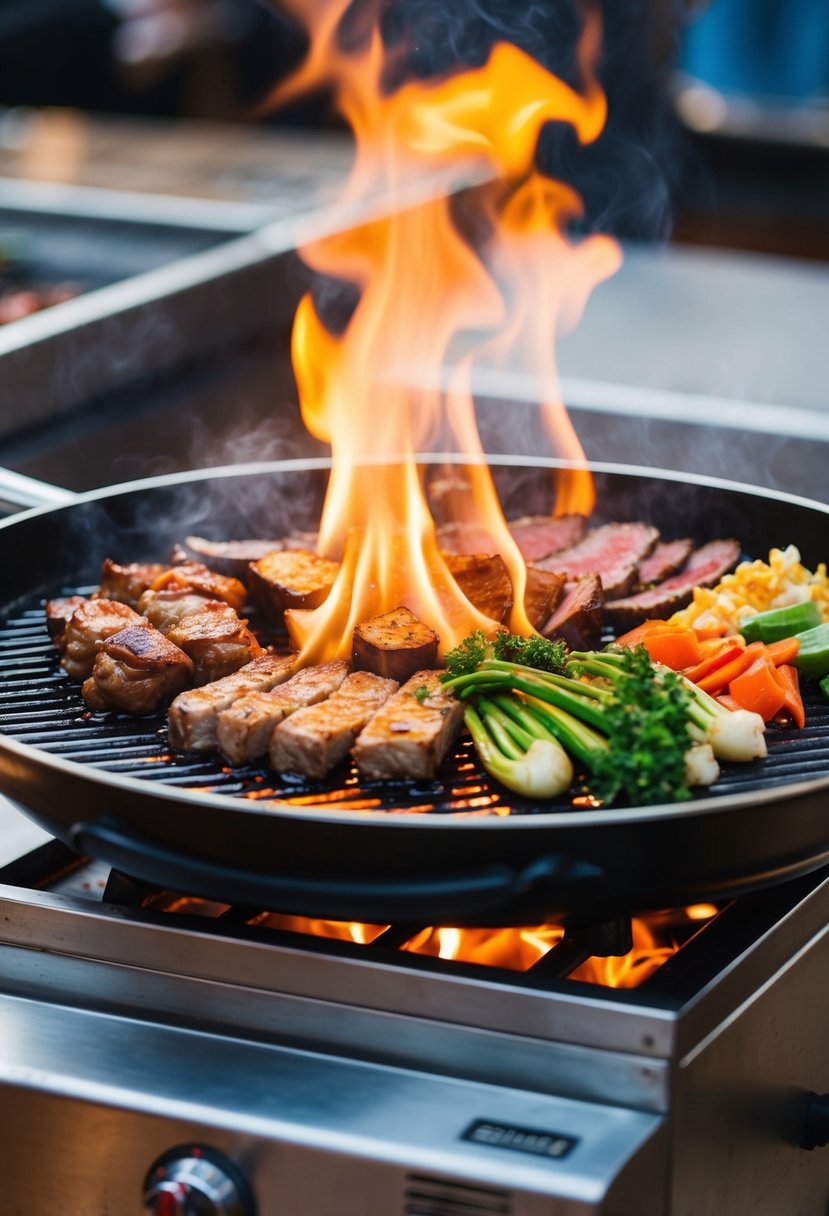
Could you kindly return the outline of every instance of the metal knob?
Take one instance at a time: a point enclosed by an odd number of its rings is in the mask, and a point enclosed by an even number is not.
[[[255,1207],[252,1195],[244,1177],[232,1161],[214,1150],[195,1145],[174,1149],[158,1160],[148,1173],[144,1186],[144,1211],[155,1216],[255,1216]]]

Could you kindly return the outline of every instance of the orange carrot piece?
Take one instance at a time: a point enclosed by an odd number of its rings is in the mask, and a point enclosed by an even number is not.
[[[626,648],[631,648],[644,643],[646,639],[660,633],[673,633],[684,630],[685,626],[677,625],[672,625],[667,621],[655,619],[648,619],[616,639],[616,645]]]
[[[700,661],[699,643],[693,631],[685,630],[674,633],[657,633],[644,639],[643,644],[651,659],[677,671]]]
[[[798,728],[803,728],[806,720],[805,711],[799,685],[799,672],[796,668],[788,664],[781,664],[774,669],[775,678],[786,696],[783,705],[774,720],[782,718],[789,720]]]
[[[794,636],[766,644],[769,655],[775,666],[788,665],[792,664],[798,653],[800,644],[798,638]]]
[[[705,677],[713,673],[726,664],[742,655],[744,648],[740,646],[726,646],[724,649],[720,648],[719,652],[702,659],[697,665],[684,671],[685,677],[694,683],[698,683]]]
[[[741,707],[728,693],[721,693],[716,698],[717,702],[722,705],[731,712],[741,709]]]
[[[730,682],[729,691],[732,698],[743,708],[758,713],[767,723],[784,706],[786,694],[776,678],[776,669],[767,657],[761,656],[754,661],[749,668]]]
[[[730,661],[703,678],[697,681],[698,687],[714,696],[728,688],[732,681],[749,668],[758,657],[767,658],[765,645],[759,641],[748,646]]]

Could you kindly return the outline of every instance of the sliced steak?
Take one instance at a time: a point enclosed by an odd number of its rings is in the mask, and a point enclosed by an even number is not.
[[[383,703],[397,690],[397,682],[363,671],[351,673],[329,700],[296,711],[276,727],[271,738],[269,753],[271,764],[278,772],[297,772],[318,781],[349,752],[357,737]]]
[[[639,565],[653,550],[660,538],[657,529],[643,522],[607,524],[592,530],[576,545],[535,563],[540,568],[564,573],[569,581],[590,573],[600,575],[605,596],[617,598],[626,594],[635,582]]]
[[[586,518],[581,515],[570,514],[557,517],[543,516],[528,516],[509,521],[508,527],[522,555],[527,562],[535,562],[561,550],[570,548],[580,542],[586,530]]]
[[[611,601],[606,604],[607,619],[617,631],[625,630],[647,619],[665,619],[690,602],[695,586],[713,586],[735,566],[740,556],[740,544],[735,539],[712,541],[693,552],[682,570],[659,584],[635,595]]]
[[[462,555],[479,554],[494,555],[497,550],[492,537],[488,530],[479,525],[454,522],[443,525],[437,529],[437,541],[444,554]]]
[[[569,587],[563,599],[542,632],[546,637],[563,639],[571,649],[578,650],[595,649],[600,644],[604,613],[604,597],[601,577],[596,574],[583,574]]]
[[[169,718],[169,742],[171,747],[180,750],[210,750],[216,746],[218,715],[236,700],[254,691],[269,689],[290,678],[296,667],[296,655],[286,656],[264,654],[232,674],[200,688],[188,690],[180,694],[171,704]]]
[[[301,670],[285,682],[270,690],[250,692],[219,713],[217,729],[218,748],[236,765],[266,754],[274,730],[288,715],[299,708],[323,701],[338,689],[348,674],[348,664],[340,659]]]
[[[353,756],[363,779],[432,778],[460,730],[463,716],[463,704],[440,681],[441,672],[433,670],[418,671],[380,708],[360,734],[353,749]]]
[[[637,584],[641,589],[645,589],[664,580],[682,568],[692,552],[694,541],[690,538],[683,538],[667,542],[660,541],[649,556],[640,563],[637,574]]]

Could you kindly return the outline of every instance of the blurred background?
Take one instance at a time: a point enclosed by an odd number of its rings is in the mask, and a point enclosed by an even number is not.
[[[270,114],[262,100],[305,54],[307,35],[288,12],[250,0],[0,0],[0,464],[77,488],[188,465],[316,449],[298,427],[286,354],[289,320],[303,277],[294,252],[309,217],[336,224],[336,193],[347,172],[351,145],[324,95]],[[582,230],[612,232],[626,244],[625,268],[595,294],[580,330],[560,346],[564,392],[588,455],[721,473],[826,497],[820,445],[829,443],[826,335],[829,292],[829,4],[817,0],[605,0],[600,77],[608,98],[608,125],[595,144],[580,148],[568,127],[549,124],[538,147],[539,166],[577,187],[586,203]],[[425,76],[485,58],[494,39],[508,36],[562,76],[577,83],[574,49],[581,18],[573,0],[390,0],[380,6],[386,41],[406,47],[399,73]],[[481,394],[532,404],[532,387],[491,381]]]

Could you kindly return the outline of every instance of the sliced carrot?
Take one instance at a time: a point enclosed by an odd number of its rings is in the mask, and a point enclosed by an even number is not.
[[[796,668],[788,664],[781,664],[774,669],[775,677],[785,696],[784,704],[776,716],[776,720],[782,717],[790,721],[798,728],[803,728],[805,724],[805,711],[799,685],[799,672]]]
[[[776,670],[772,662],[763,655],[754,661],[749,668],[730,682],[729,689],[730,696],[743,708],[758,713],[767,723],[784,706],[786,694],[776,678]]]
[[[766,644],[772,662],[777,666],[791,664],[798,654],[800,644],[798,637],[794,636]]]
[[[705,658],[695,666],[683,671],[684,676],[694,683],[698,683],[704,678],[743,654],[744,646],[727,646],[724,648],[720,647],[720,651]]]
[[[742,708],[729,694],[723,693],[716,697],[716,701],[732,712]]]
[[[667,621],[655,619],[648,619],[625,634],[616,639],[616,645],[626,648],[631,648],[644,643],[646,639],[660,633],[674,633],[685,628],[680,625],[672,625]]]
[[[674,633],[656,633],[652,636],[644,639],[643,644],[653,660],[677,671],[700,661],[699,643],[692,630],[685,630]]]
[[[763,643],[757,642],[748,646],[731,660],[706,676],[697,681],[698,687],[714,696],[728,688],[732,680],[740,675],[749,668],[758,657],[767,657],[766,648]]]

